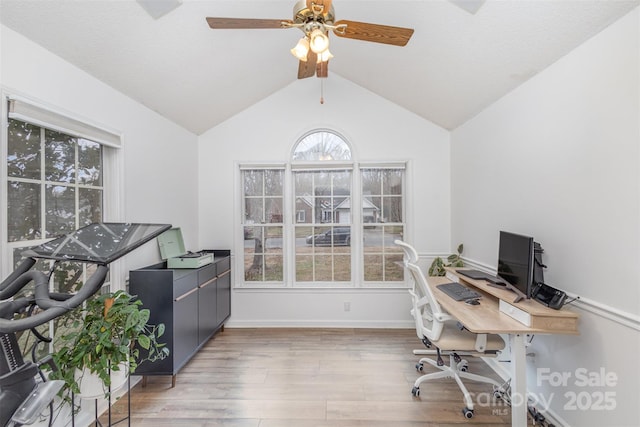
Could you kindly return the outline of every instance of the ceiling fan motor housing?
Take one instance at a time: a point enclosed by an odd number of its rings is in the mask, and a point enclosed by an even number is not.
[[[308,23],[312,21],[317,21],[321,23],[332,24],[335,20],[335,12],[332,4],[329,10],[325,10],[320,14],[316,15],[312,9],[307,6],[307,1],[303,0],[299,0],[294,6],[293,11],[293,19],[294,23],[299,24],[303,24]]]

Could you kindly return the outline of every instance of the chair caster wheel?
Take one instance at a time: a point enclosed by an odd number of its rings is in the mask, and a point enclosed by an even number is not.
[[[504,393],[500,390],[494,390],[493,394],[494,398],[499,399],[503,399],[503,397]]]
[[[415,387],[414,385],[411,392],[414,397],[418,397],[420,395],[420,391],[419,387]]]
[[[421,363],[417,363],[415,367],[418,372],[422,372],[424,367],[425,366]]]
[[[465,417],[465,418],[469,419],[473,418],[474,414],[474,411],[465,407],[462,411],[462,412]]]
[[[463,365],[460,369],[460,371],[465,372],[467,372],[469,368],[468,365]]]

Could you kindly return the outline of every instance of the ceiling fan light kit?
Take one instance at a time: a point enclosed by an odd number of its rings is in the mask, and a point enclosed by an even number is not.
[[[290,52],[299,60],[298,75],[299,79],[310,77],[316,75],[320,78],[328,77],[328,62],[333,56],[329,51],[329,42],[328,33],[330,29],[338,37],[348,38],[398,46],[406,46],[413,33],[413,29],[345,20],[335,22],[335,13],[331,0],[299,0],[293,8],[293,20],[288,20],[210,17],[206,18],[208,25],[213,29],[264,29],[268,28],[279,29],[298,28],[305,34]]]
[[[317,58],[317,63],[326,62],[327,62],[332,58],[334,57],[330,52],[328,48],[327,49],[320,53]]]
[[[301,61],[307,61],[307,57],[309,49],[309,41],[305,36],[298,41],[297,45],[293,48],[291,50],[292,55]]]
[[[328,49],[329,45],[329,41],[327,36],[322,29],[316,27],[309,36],[309,46],[311,50],[318,54],[322,53]]]

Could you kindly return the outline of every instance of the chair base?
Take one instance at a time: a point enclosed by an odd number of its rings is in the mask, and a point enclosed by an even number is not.
[[[494,385],[494,397],[502,397],[502,384],[491,378],[467,372],[468,366],[468,362],[463,359],[458,362],[455,361],[457,354],[449,353],[449,365],[445,365],[439,366],[436,361],[430,358],[421,358],[416,366],[418,371],[422,371],[423,364],[428,363],[441,371],[423,375],[416,380],[412,390],[412,394],[417,397],[419,394],[420,385],[424,382],[429,380],[443,378],[453,378],[457,383],[463,394],[466,407],[462,410],[466,418],[471,418],[473,415],[474,404],[470,394],[462,381],[462,378]]]

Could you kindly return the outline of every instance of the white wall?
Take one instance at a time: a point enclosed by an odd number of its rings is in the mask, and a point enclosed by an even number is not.
[[[446,253],[459,242],[465,242],[465,255],[473,262],[495,268],[498,230],[504,229],[533,235],[545,247],[546,281],[589,300],[578,308],[582,316],[580,337],[536,336],[530,351],[536,353],[530,364],[530,390],[552,399],[551,409],[574,426],[639,425],[640,375],[634,363],[640,349],[637,314],[640,310],[640,195],[638,22],[637,9],[450,134],[444,130],[332,74],[326,82],[324,105],[320,105],[320,83],[316,78],[298,81],[199,137],[193,135],[6,28],[0,27],[0,84],[5,90],[27,96],[121,131],[125,139],[125,221],[169,222],[182,228],[188,248],[231,248],[236,257],[238,205],[235,167],[238,162],[285,162],[296,139],[313,128],[333,128],[351,141],[357,160],[411,160],[408,171],[409,223],[414,225],[407,237],[425,258]],[[328,292],[285,289],[274,291],[234,290],[231,325],[410,326],[406,291],[335,290]],[[554,387],[536,384],[536,367],[569,372],[582,367],[594,372],[602,368],[619,376],[615,387]],[[615,411],[565,411],[566,391],[574,391],[591,396],[604,391],[615,392]],[[135,268],[157,260],[157,247],[148,245],[128,257],[129,267]],[[352,309],[346,314],[341,305],[348,298]]]
[[[573,426],[640,426],[640,374],[634,362],[640,350],[640,218],[640,156],[639,13],[638,8],[488,108],[452,133],[452,242],[464,242],[466,256],[484,266],[496,268],[499,229],[535,236],[544,248],[545,282],[584,298],[588,304],[577,304],[581,317],[579,337],[536,337],[529,351],[536,353],[529,366],[530,390],[552,398],[551,409]],[[575,369],[584,368],[589,372],[598,372],[602,367],[618,376],[614,387],[576,387]],[[583,404],[613,391],[616,405],[615,410],[571,410],[569,392],[582,393]],[[552,372],[572,372],[566,387],[554,387],[544,380],[539,386],[536,380],[537,368],[549,368]]]
[[[6,27],[1,26],[1,57],[0,84],[7,93],[18,94],[48,105],[58,107],[61,112],[66,112],[122,133],[124,142],[124,189],[124,208],[122,221],[168,223],[182,227],[186,243],[195,247],[197,240],[197,137],[49,52]],[[125,271],[159,261],[159,252],[156,243],[149,243],[125,258]]]
[[[308,131],[318,128],[330,128],[342,134],[352,145],[356,161],[389,160],[409,160],[408,174],[409,224],[416,224],[408,232],[407,241],[420,236],[414,243],[422,254],[449,253],[449,132],[351,83],[334,73],[325,81],[324,104],[320,104],[321,82],[316,78],[297,81],[201,136],[199,142],[200,200],[200,247],[231,248],[234,256],[241,260],[242,249],[235,246],[240,235],[237,175],[235,171],[239,162],[287,162],[296,141]],[[235,290],[232,296],[232,316],[229,325],[239,325],[388,326],[410,326],[409,299],[405,290],[368,291],[361,289],[356,291],[340,290],[318,292],[288,289],[272,291]],[[344,301],[351,301],[351,312],[343,312]],[[234,271],[236,279],[243,274],[241,268]]]

